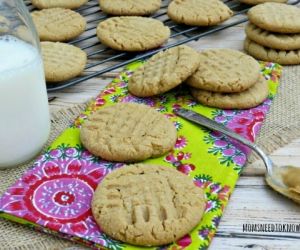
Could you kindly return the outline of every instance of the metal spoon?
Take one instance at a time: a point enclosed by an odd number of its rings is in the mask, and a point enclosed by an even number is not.
[[[220,124],[212,120],[193,111],[186,109],[182,108],[178,108],[173,112],[179,116],[198,124],[210,129],[220,132],[234,139],[247,146],[256,152],[260,157],[263,161],[266,167],[266,171],[265,178],[268,185],[278,192],[287,197],[290,198],[297,203],[300,203],[300,188],[292,185],[284,178],[291,172],[292,175],[298,174],[300,180],[300,168],[289,166],[276,166],[268,156],[255,144],[244,138]],[[300,181],[298,184],[300,187]]]

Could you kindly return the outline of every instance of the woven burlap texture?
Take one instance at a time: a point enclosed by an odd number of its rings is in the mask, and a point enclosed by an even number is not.
[[[292,140],[300,137],[300,66],[290,66],[284,68],[278,95],[276,97],[258,138],[257,142],[268,154],[279,148],[287,144]],[[49,249],[53,250],[64,249],[85,249],[73,243],[59,238],[34,231],[23,226],[0,219],[0,249],[24,249],[28,250],[39,249]],[[53,140],[73,121],[80,112],[84,109],[85,105],[79,105],[73,108],[62,110],[52,114],[52,127],[51,134],[46,146],[50,145]],[[32,162],[10,170],[4,170],[0,172],[0,195],[23,174],[27,168],[31,166]],[[254,155],[250,157],[250,163],[257,159]]]

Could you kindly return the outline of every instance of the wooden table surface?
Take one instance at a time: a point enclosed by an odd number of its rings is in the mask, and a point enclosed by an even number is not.
[[[294,203],[272,191],[265,183],[263,174],[264,166],[259,162],[247,167],[238,182],[223,216],[216,235],[214,238],[210,247],[211,250],[218,249],[228,250],[241,249],[300,249],[300,233],[249,233],[243,232],[243,224],[250,223],[293,223],[300,224],[300,206],[295,205]],[[84,103],[97,95],[97,94],[121,69],[114,71],[58,92],[54,92],[48,95],[57,97],[49,106],[52,111],[67,107],[71,107],[76,104]],[[214,48],[220,47],[238,49],[241,51],[244,37],[244,25],[239,25],[201,39],[196,42],[190,42],[189,45],[197,49]],[[300,137],[283,148],[274,152],[271,156],[276,163],[285,165],[288,164],[300,165]]]

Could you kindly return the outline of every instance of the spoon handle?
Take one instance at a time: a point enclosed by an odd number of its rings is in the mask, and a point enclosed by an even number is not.
[[[182,108],[177,108],[174,112],[181,117],[182,117],[205,127],[213,130],[218,131],[236,140],[254,150],[261,158],[264,162],[267,169],[268,173],[271,173],[273,164],[270,158],[255,144],[232,131],[223,125],[216,122],[202,115],[190,110]]]

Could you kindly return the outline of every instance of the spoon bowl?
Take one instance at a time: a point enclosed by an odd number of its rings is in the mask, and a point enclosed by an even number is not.
[[[236,133],[230,130],[225,126],[214,121],[193,111],[187,109],[181,108],[175,109],[175,113],[179,116],[210,129],[220,132],[226,135],[247,146],[257,153],[258,155],[263,161],[265,165],[266,169],[265,179],[268,185],[276,191],[285,196],[291,199],[295,202],[300,204],[300,167],[286,166],[276,166],[268,156],[254,143],[242,137]]]

